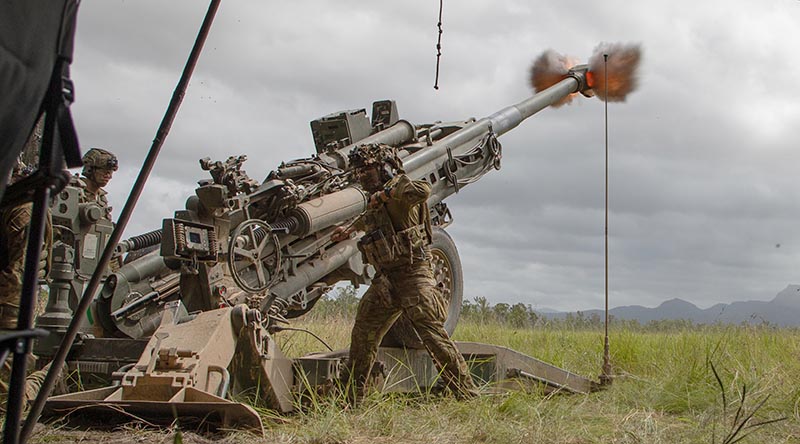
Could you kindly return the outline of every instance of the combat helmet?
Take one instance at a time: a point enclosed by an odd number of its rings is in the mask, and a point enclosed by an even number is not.
[[[390,177],[396,172],[403,173],[402,162],[398,156],[394,147],[384,144],[365,144],[358,146],[352,150],[348,157],[351,167],[355,170],[361,170],[375,166],[381,166],[384,173]]]
[[[92,172],[94,168],[110,169],[114,171],[118,171],[118,160],[114,154],[104,149],[98,148],[92,148],[87,152],[86,152],[82,159],[83,163],[83,175],[88,177]]]

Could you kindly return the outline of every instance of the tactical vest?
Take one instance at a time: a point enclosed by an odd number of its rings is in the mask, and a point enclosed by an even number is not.
[[[379,269],[387,270],[409,265],[419,261],[428,260],[428,246],[431,242],[430,216],[427,205],[424,201],[410,210],[418,212],[419,224],[399,230],[397,229],[385,204],[368,210],[363,217],[362,221],[366,234],[359,240],[358,247],[367,262]]]

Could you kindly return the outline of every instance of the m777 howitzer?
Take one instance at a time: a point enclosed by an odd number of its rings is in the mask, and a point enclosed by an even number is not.
[[[251,407],[231,400],[249,397],[284,413],[299,407],[298,395],[306,391],[325,390],[340,381],[348,352],[317,353],[296,359],[285,358],[273,338],[290,319],[306,314],[336,282],[348,281],[355,285],[369,284],[376,271],[363,262],[357,246],[360,235],[336,243],[330,239],[336,227],[355,221],[367,208],[369,196],[359,188],[348,163],[348,153],[362,144],[386,144],[397,148],[407,175],[431,184],[429,203],[434,231],[432,250],[436,282],[448,307],[446,329],[452,334],[459,316],[463,290],[461,267],[456,247],[444,228],[453,221],[444,200],[500,165],[501,147],[497,138],[542,109],[561,102],[577,92],[592,97],[592,74],[586,65],[561,70],[553,83],[533,96],[482,119],[416,126],[399,118],[393,101],[374,102],[371,123],[364,110],[339,112],[311,122],[317,154],[310,158],[284,162],[261,183],[249,178],[242,168],[245,156],[229,158],[225,163],[201,159],[201,167],[211,173],[173,218],[164,220],[162,229],[121,243],[121,250],[140,250],[160,244],[160,248],[128,263],[109,277],[91,310],[108,338],[84,338],[70,360],[100,366],[103,361],[91,342],[102,341],[106,349],[140,352],[114,363],[128,362],[114,373],[117,381],[113,386],[53,397],[47,402],[47,411],[111,407],[153,420],[194,417],[217,421],[226,426],[261,427],[261,420]],[[458,342],[476,380],[492,388],[517,387],[522,381],[553,390],[587,393],[599,387],[595,382],[504,347]],[[401,318],[384,340],[378,358],[382,369],[384,390],[405,391],[434,386],[438,374],[409,324]]]

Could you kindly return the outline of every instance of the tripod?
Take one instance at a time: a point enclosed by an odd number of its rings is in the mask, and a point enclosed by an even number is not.
[[[73,87],[68,75],[68,64],[71,59],[72,47],[71,31],[64,28],[74,28],[74,14],[62,23],[62,38],[59,45],[58,54],[39,114],[44,114],[45,123],[37,171],[32,175],[9,187],[3,197],[2,208],[8,208],[28,202],[33,202],[26,249],[17,328],[0,336],[0,364],[13,354],[12,370],[10,379],[3,439],[4,444],[19,443],[21,420],[24,406],[25,384],[27,369],[27,356],[31,351],[33,339],[46,335],[46,331],[32,328],[38,289],[38,270],[50,197],[64,188],[68,184],[69,174],[64,168],[81,166],[80,149],[69,109],[73,99]]]

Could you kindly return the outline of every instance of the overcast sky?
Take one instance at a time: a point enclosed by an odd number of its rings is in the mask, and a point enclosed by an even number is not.
[[[179,113],[125,236],[155,229],[191,196],[198,180],[208,177],[198,166],[201,156],[223,161],[230,155],[247,154],[246,172],[260,180],[281,162],[314,154],[309,121],[340,109],[369,108],[374,100],[396,99],[402,117],[414,123],[485,117],[532,94],[527,77],[532,60],[548,48],[585,62],[600,42],[640,43],[643,51],[638,88],[624,103],[609,103],[609,227],[610,305],[655,305],[677,296],[703,307],[738,300],[769,300],[787,285],[800,283],[800,185],[796,179],[800,157],[800,97],[799,86],[800,0],[533,2],[525,0],[444,1],[440,90],[433,90],[439,1],[311,1],[273,2],[224,0]],[[542,111],[503,137],[503,167],[447,201],[456,220],[449,230],[460,250],[465,276],[465,299],[485,296],[492,302],[525,303],[537,308],[571,310],[603,307],[604,291],[604,103],[580,97],[570,105]],[[108,190],[118,216],[162,118],[208,5],[197,0],[83,0],[80,7],[73,71],[77,94],[73,110],[83,148],[104,146],[119,155],[121,166]]]

